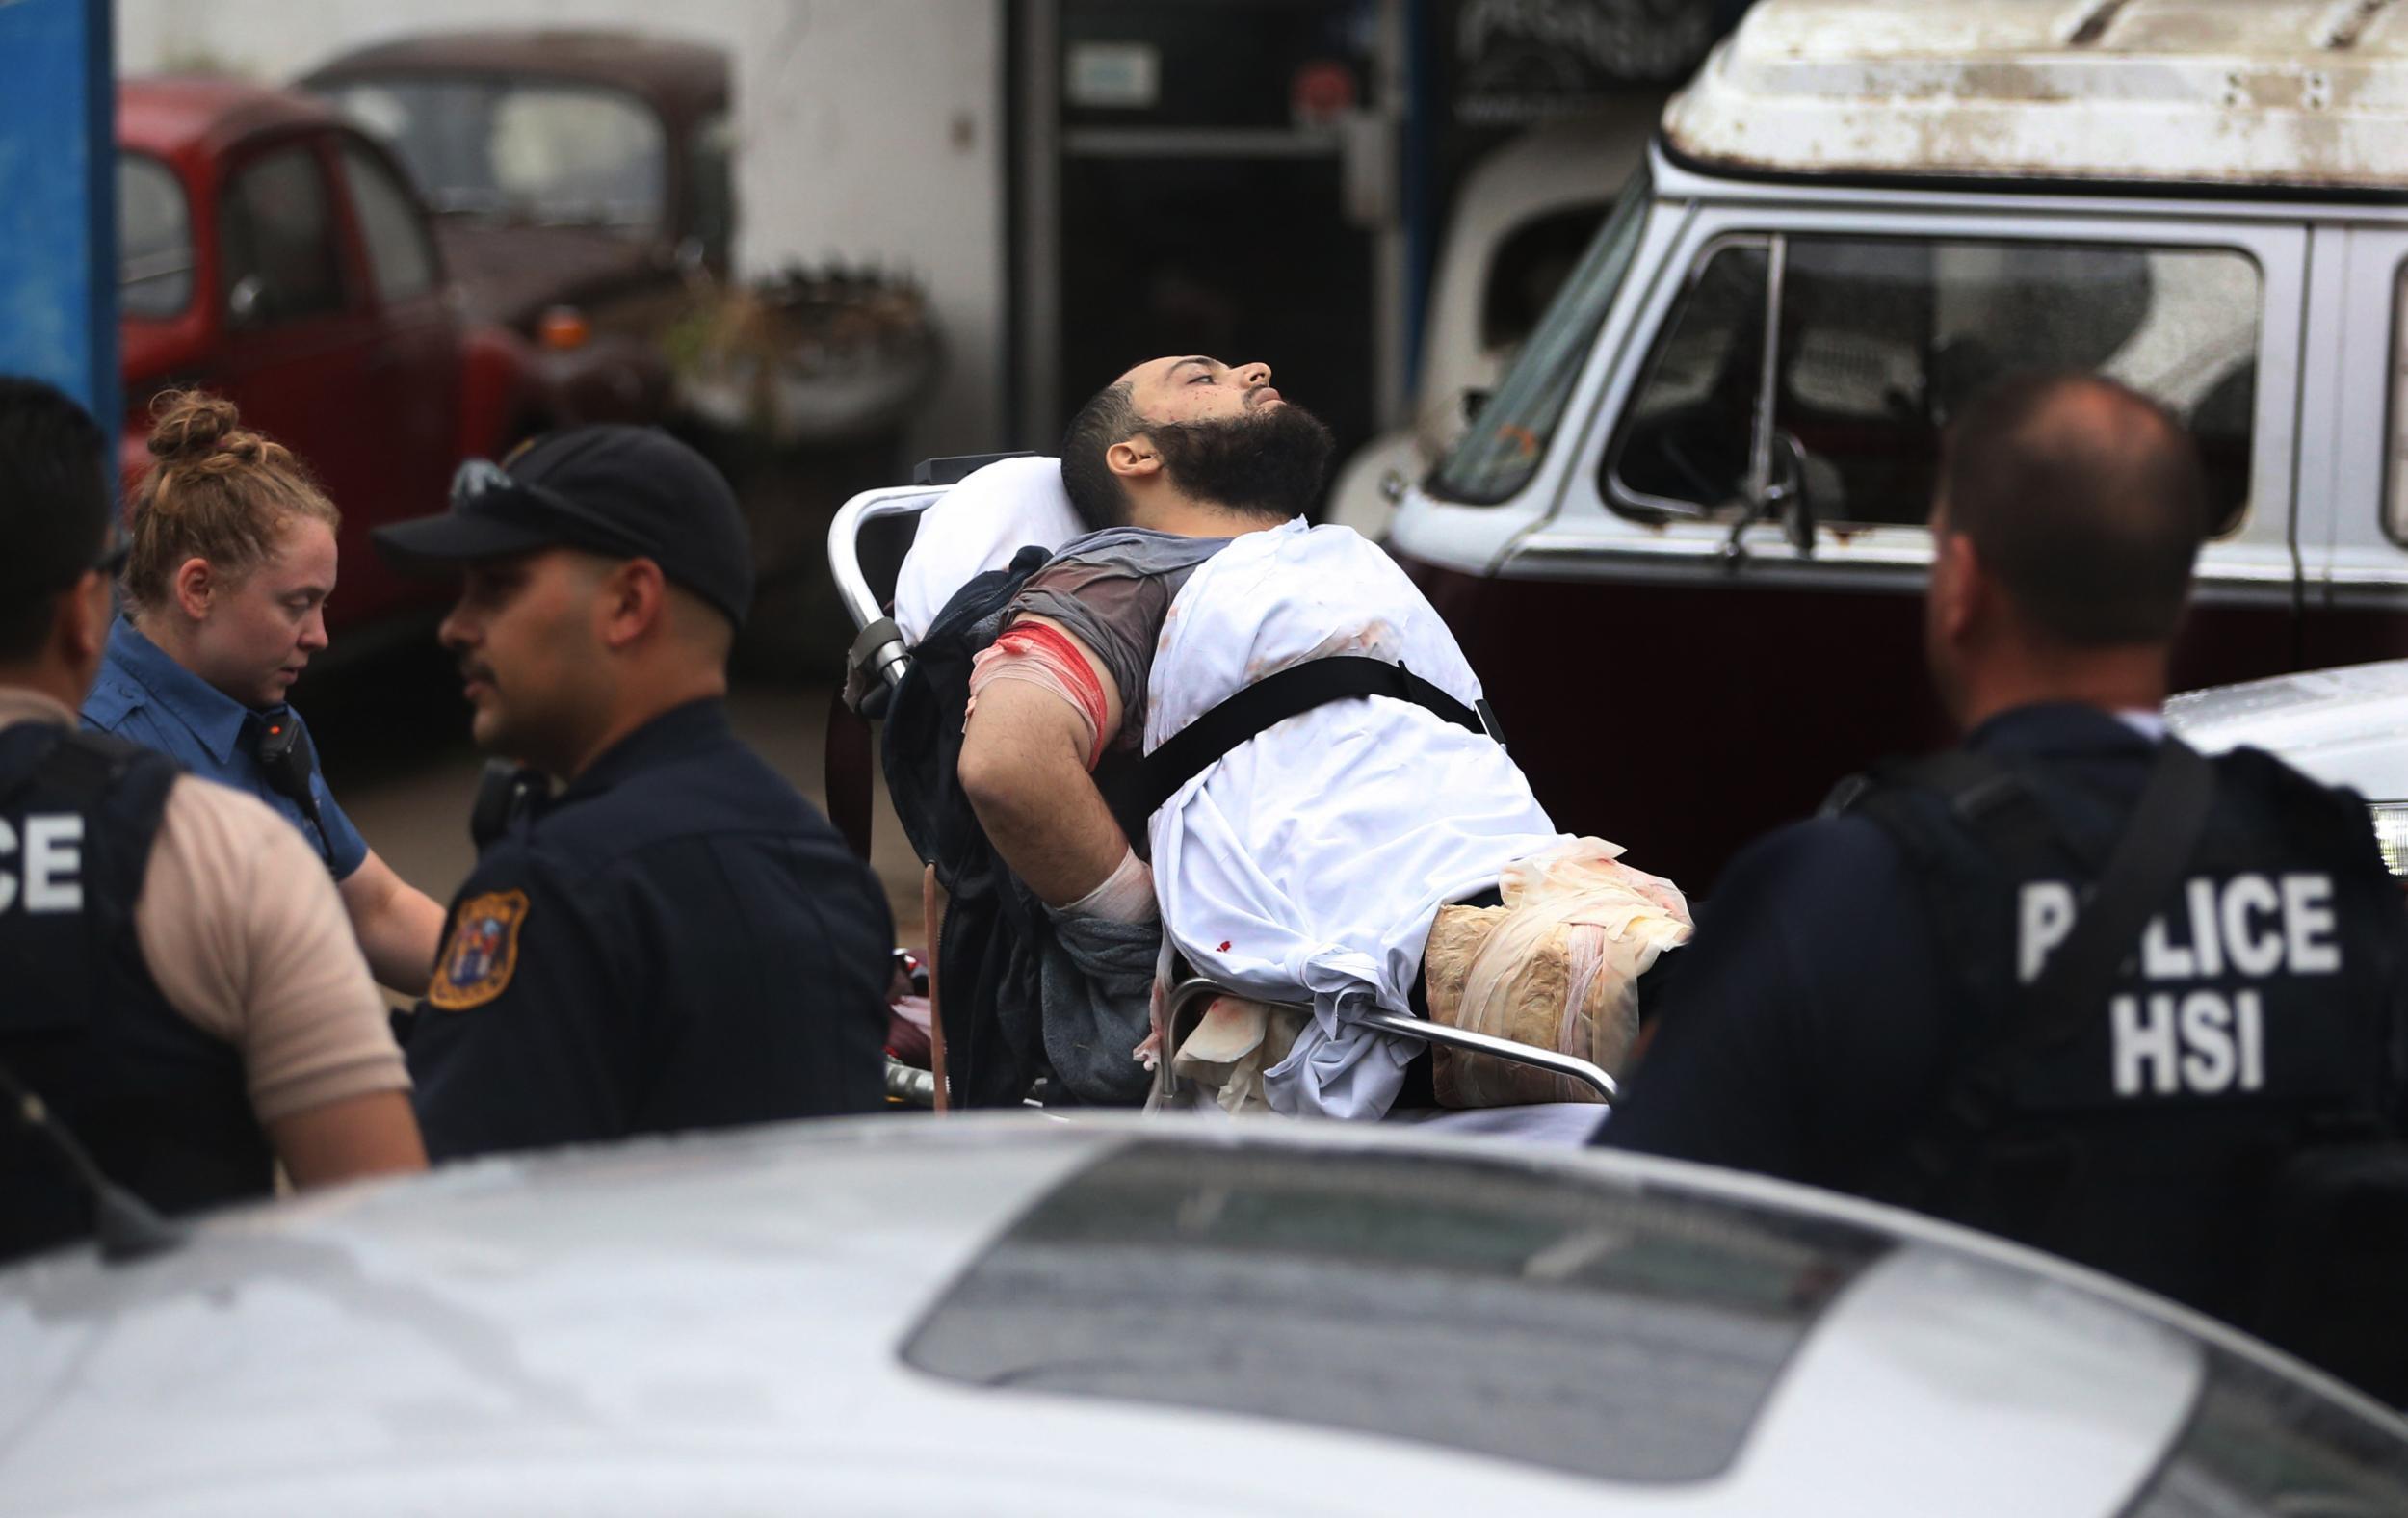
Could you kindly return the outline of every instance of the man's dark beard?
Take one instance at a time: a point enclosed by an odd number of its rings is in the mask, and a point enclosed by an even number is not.
[[[1170,482],[1185,495],[1247,515],[1282,520],[1304,513],[1319,496],[1334,443],[1330,432],[1320,420],[1298,406],[1282,402],[1242,416],[1180,423],[1149,423],[1145,429],[1163,458]]]

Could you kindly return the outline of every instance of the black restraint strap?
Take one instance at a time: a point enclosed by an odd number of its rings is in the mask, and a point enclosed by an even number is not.
[[[1125,794],[1134,817],[1147,819],[1184,785],[1239,746],[1287,719],[1340,699],[1385,695],[1422,707],[1455,725],[1504,741],[1484,700],[1476,711],[1401,666],[1365,656],[1334,656],[1308,661],[1264,678],[1216,705],[1139,762]]]
[[[2213,800],[2214,773],[2207,759],[2177,738],[2162,740],[2148,780],[2089,900],[2067,936],[2024,993],[2016,1020],[2024,1046],[2041,1049],[2074,1037],[2084,1019],[2097,1016],[2122,960],[2136,951],[2149,918],[2175,886],[2195,852]]]
[[[1952,809],[2013,875],[2037,877],[2061,851],[2071,851],[2093,870],[2095,880],[2072,930],[2048,959],[2039,976],[2017,993],[2016,1011],[1997,1032],[2002,1046],[2047,1048],[2072,1037],[2107,996],[2120,963],[2133,953],[2149,918],[2169,893],[2195,851],[2213,799],[2214,774],[2209,761],[2176,738],[2161,741],[2142,791],[2111,851],[2103,853],[2066,838],[2014,768],[1991,755],[1962,749],[1923,757],[1876,772],[1948,796]],[[1878,780],[1843,806],[1880,789]]]
[[[2136,951],[2149,917],[2177,884],[2196,851],[2212,804],[2216,777],[2209,761],[2176,738],[2162,741],[2144,788],[2072,929],[2030,983],[2019,989],[2008,1015],[1957,1064],[1945,1097],[1904,1152],[1912,1191],[1877,1195],[1933,1208],[1985,1137],[1996,1129],[2014,1081],[2031,1059],[2077,1036],[2084,1021],[2098,1016],[2124,958]],[[1964,766],[1953,776],[1972,785],[1951,788],[1957,809],[1979,829],[1987,820],[2000,844],[2018,845],[2028,826],[2005,798],[2013,786],[1993,784]]]

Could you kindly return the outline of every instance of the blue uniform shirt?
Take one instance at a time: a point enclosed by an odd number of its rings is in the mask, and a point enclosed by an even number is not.
[[[436,1159],[679,1130],[881,1109],[892,928],[882,890],[817,809],[734,735],[721,702],[702,699],[661,715],[610,748],[556,798],[526,805],[486,850],[455,899],[430,993],[417,1010],[406,1048],[428,1152]]]
[[[259,721],[280,720],[298,724],[306,743],[306,723],[287,705],[254,712],[178,664],[120,616],[111,631],[100,670],[81,708],[82,725],[166,753],[192,773],[253,795],[292,822],[330,864],[335,878],[346,879],[366,860],[367,846],[314,768],[310,781],[324,833],[311,825],[297,802],[273,790],[254,756]]]

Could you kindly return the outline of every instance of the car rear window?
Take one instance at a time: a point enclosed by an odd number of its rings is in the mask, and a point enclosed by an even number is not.
[[[410,192],[360,145],[346,143],[339,157],[367,253],[374,287],[380,302],[395,305],[433,291],[437,281],[436,261],[432,243]]]
[[[1882,1236],[1845,1224],[1489,1159],[1139,1142],[1103,1158],[1040,1199],[952,1286],[903,1348],[903,1360],[927,1373],[985,1387],[1093,1396],[1230,1412],[1418,1441],[1628,1483],[1707,1479],[1729,1467],[1789,1359],[1836,1295],[1890,1247]]]
[[[191,302],[196,263],[188,202],[178,179],[165,162],[129,152],[118,158],[117,179],[119,242],[119,301],[125,316],[145,319],[167,319],[180,314]]]
[[[1528,337],[1581,260],[1610,206],[1603,202],[1552,211],[1518,224],[1500,244],[1492,259],[1483,295],[1480,330],[1481,347],[1491,351],[1514,349]]]

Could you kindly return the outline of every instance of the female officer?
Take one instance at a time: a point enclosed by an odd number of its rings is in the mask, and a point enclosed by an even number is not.
[[[160,397],[147,444],[154,459],[130,507],[132,541],[124,583],[128,612],[112,628],[103,667],[81,711],[85,724],[165,752],[197,774],[256,795],[301,828],[327,862],[369,966],[380,983],[419,995],[428,984],[445,917],[442,906],[402,880],[363,841],[319,776],[305,726],[284,698],[313,653],[327,646],[323,605],[336,583],[338,511],[289,450],[241,427],[235,406],[222,399],[189,390]]]

